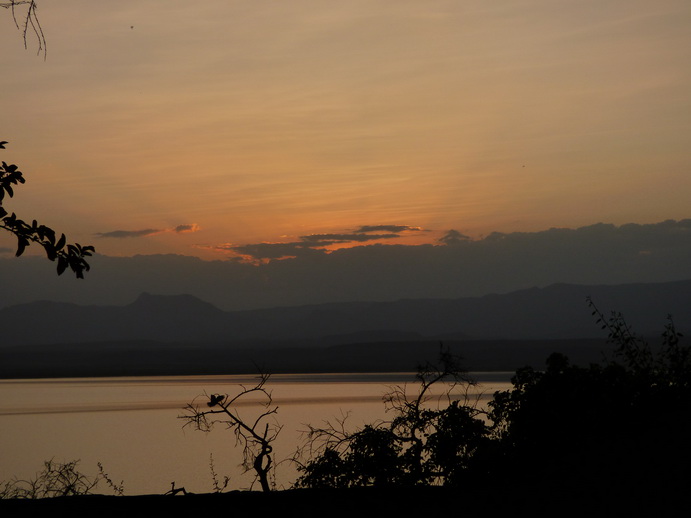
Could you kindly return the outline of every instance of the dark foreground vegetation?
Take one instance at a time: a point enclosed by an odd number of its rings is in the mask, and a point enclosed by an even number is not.
[[[422,365],[417,373],[418,391],[413,395],[395,387],[384,400],[393,418],[351,431],[343,420],[312,428],[293,459],[301,473],[292,490],[271,491],[269,473],[273,466],[272,442],[280,431],[263,420],[276,414],[262,377],[257,387],[246,388],[238,397],[211,393],[199,405],[191,404],[183,418],[197,428],[209,430],[214,423],[225,423],[245,450],[245,470],[255,473],[264,492],[225,492],[215,483],[219,494],[183,495],[174,490],[167,496],[110,497],[86,495],[93,487],[68,484],[76,496],[30,501],[15,498],[25,496],[10,491],[26,486],[16,483],[5,484],[5,496],[16,497],[1,504],[27,510],[125,510],[142,505],[182,512],[210,505],[241,511],[245,510],[317,512],[340,516],[356,513],[423,513],[458,510],[488,513],[571,515],[598,510],[612,515],[652,513],[662,515],[689,509],[687,494],[691,476],[691,349],[680,342],[681,337],[670,317],[658,348],[634,334],[620,314],[606,317],[591,304],[597,323],[607,330],[615,351],[607,361],[585,367],[573,366],[563,354],[550,355],[542,372],[528,366],[515,372],[512,390],[495,394],[486,411],[479,408],[465,390],[472,382],[460,368],[457,357],[442,348],[439,363]],[[253,421],[245,421],[233,406],[239,396],[258,392],[267,396],[266,411]],[[106,482],[117,492],[118,487],[106,477]],[[442,396],[433,389],[443,385]]]

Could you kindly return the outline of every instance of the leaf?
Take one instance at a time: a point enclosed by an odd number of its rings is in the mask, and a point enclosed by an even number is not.
[[[58,275],[62,275],[66,269],[68,265],[68,263],[67,259],[63,256],[59,256],[58,259],[57,267],[57,271]]]
[[[57,257],[57,251],[54,246],[53,246],[48,243],[43,243],[44,248],[46,252],[47,256],[49,260],[54,261]]]
[[[65,245],[66,241],[66,237],[64,233],[63,233],[55,246],[56,251],[57,250],[61,250]]]
[[[16,254],[16,258],[22,255],[25,249],[29,244],[28,240],[22,236],[18,236],[18,245]]]
[[[43,226],[41,226],[43,234],[47,238],[51,245],[55,245],[55,231],[47,227]]]

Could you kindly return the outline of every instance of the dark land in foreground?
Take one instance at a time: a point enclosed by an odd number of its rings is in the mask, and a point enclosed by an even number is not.
[[[335,517],[472,515],[477,516],[679,516],[689,508],[685,487],[627,487],[614,481],[598,487],[585,480],[582,485],[566,485],[558,480],[548,483],[536,483],[530,480],[522,480],[519,472],[513,482],[481,487],[469,486],[463,489],[436,487],[321,489],[305,489],[270,492],[234,492],[219,494],[120,496],[85,495],[36,500],[0,500],[0,511],[17,515],[84,516],[121,516],[126,513],[154,512],[162,516],[180,516],[211,515],[218,513],[246,516],[318,516]]]

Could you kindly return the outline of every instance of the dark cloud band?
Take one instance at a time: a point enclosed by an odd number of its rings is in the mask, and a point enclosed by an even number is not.
[[[349,233],[345,233],[341,234],[315,234],[303,236],[299,238],[312,246],[318,246],[338,243],[357,242],[363,242],[381,239],[390,239],[400,237],[400,234],[371,234]]]
[[[187,233],[196,232],[201,228],[196,224],[182,224],[173,228],[165,229],[145,229],[128,231],[130,230],[118,230],[100,233],[96,233],[95,236],[101,238],[131,238],[144,237],[165,232],[182,233]]]
[[[300,241],[285,243],[264,243],[239,245],[227,244],[211,247],[216,250],[230,252],[256,260],[269,260],[301,257],[307,255],[322,254],[326,253],[323,248],[331,245],[353,243],[362,243],[381,240],[387,240],[399,238],[403,232],[420,231],[422,228],[405,225],[365,225],[352,232],[314,234],[299,236]]]
[[[143,229],[141,230],[132,230],[134,231],[118,230],[101,233],[96,233],[95,236],[102,238],[131,238],[148,236],[162,232],[162,230],[158,229]]]
[[[398,233],[408,231],[418,231],[423,230],[419,227],[410,226],[404,225],[366,225],[361,227],[355,231],[359,233],[378,232],[387,232]]]

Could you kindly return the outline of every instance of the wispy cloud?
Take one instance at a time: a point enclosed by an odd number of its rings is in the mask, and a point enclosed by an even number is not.
[[[181,224],[172,229],[175,233],[190,233],[199,231],[200,229],[199,225],[195,224]]]
[[[95,236],[101,238],[132,238],[145,237],[158,234],[165,232],[170,232],[179,234],[182,233],[188,233],[200,231],[199,225],[195,224],[182,224],[172,228],[162,229],[152,229],[152,228],[137,230],[117,230],[113,231],[96,233]]]
[[[214,246],[213,249],[217,251],[231,252],[244,257],[249,260],[268,260],[300,257],[309,254],[320,253],[325,253],[315,247],[323,245],[312,244],[303,242],[290,242],[288,243],[264,243],[237,245],[229,243]]]
[[[358,228],[354,231],[338,233],[324,233],[299,236],[300,241],[271,243],[243,244],[239,245],[230,243],[207,247],[213,250],[232,253],[240,256],[249,261],[261,261],[301,257],[307,255],[330,253],[325,248],[334,245],[346,245],[350,243],[363,243],[372,241],[387,240],[398,238],[407,232],[421,232],[421,227],[402,225],[365,225]]]
[[[15,253],[15,250],[12,249],[7,247],[0,247],[0,254],[6,254]]]
[[[359,233],[378,232],[391,232],[398,233],[406,231],[420,231],[423,229],[421,227],[417,227],[404,225],[366,225],[361,227],[355,231]]]
[[[143,229],[141,230],[118,230],[107,232],[96,233],[95,235],[100,238],[128,238],[143,237],[152,235],[157,234],[164,231],[160,229]]]
[[[304,236],[300,236],[300,239],[312,246],[325,246],[330,244],[354,242],[362,242],[383,239],[390,239],[400,237],[400,234],[373,234],[351,233],[336,233],[332,234],[313,234]]]

